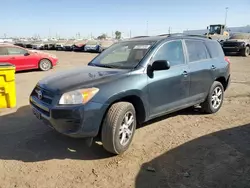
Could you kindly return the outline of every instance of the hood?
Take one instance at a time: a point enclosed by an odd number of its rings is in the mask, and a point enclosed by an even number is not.
[[[78,89],[82,89],[88,87],[94,87],[104,83],[109,82],[113,80],[115,80],[119,77],[129,72],[129,70],[121,69],[113,69],[98,67],[88,66],[84,67],[70,70],[59,72],[43,79],[37,84],[42,88],[47,89],[58,93],[62,93]]]

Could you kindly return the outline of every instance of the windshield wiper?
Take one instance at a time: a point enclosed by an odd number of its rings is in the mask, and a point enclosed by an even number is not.
[[[110,68],[119,68],[116,66],[112,65],[98,64],[89,64],[91,65],[99,67]]]

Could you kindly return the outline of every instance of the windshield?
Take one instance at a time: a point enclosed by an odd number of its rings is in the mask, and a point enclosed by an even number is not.
[[[88,40],[87,45],[97,45],[99,43],[96,41],[89,41]]]
[[[250,39],[250,34],[244,33],[236,33],[238,34],[234,34],[229,38],[232,39]]]
[[[221,26],[219,25],[211,25],[209,30],[209,34],[216,34],[214,33],[219,34],[221,33]]]
[[[145,55],[153,44],[156,42],[154,41],[139,41],[141,42],[135,41],[128,41],[130,42],[125,42],[117,43],[113,45],[98,56],[91,63],[90,61],[90,65],[103,67],[114,68],[127,69],[131,69],[135,68]]]

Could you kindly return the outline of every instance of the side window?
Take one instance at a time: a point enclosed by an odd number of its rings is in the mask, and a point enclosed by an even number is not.
[[[214,41],[213,41],[206,42],[206,45],[209,52],[212,58],[224,57],[224,53],[222,48],[220,44],[218,43],[220,42]]]
[[[8,52],[6,47],[0,47],[0,56],[8,55]]]
[[[187,48],[188,55],[189,59],[189,62],[199,61],[201,60],[208,59],[209,57],[209,55],[208,55],[206,47],[203,41],[187,40],[185,41]]]
[[[173,66],[182,64],[186,63],[185,62],[184,56],[182,43],[179,39],[178,41],[173,41],[165,43],[157,52],[154,57],[153,60],[153,61],[160,60],[167,60],[169,61],[171,66]]]
[[[8,54],[11,55],[25,55],[23,54],[27,53],[27,51],[23,49],[14,47],[8,47],[7,50],[8,50]]]

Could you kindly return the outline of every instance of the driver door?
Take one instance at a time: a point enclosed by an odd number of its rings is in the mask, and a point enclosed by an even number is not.
[[[189,69],[184,56],[183,44],[181,40],[177,40],[175,41],[170,41],[163,44],[157,51],[153,57],[151,62],[158,60],[166,60],[170,62],[170,69],[166,70],[154,71],[152,76],[148,78],[148,87],[150,110],[150,118],[156,117],[169,111],[173,111],[186,105],[187,100],[189,96],[190,78],[189,73]]]
[[[30,69],[35,67],[35,61],[32,55],[25,55],[29,52],[27,50],[20,48],[10,46],[12,47],[7,47],[8,54],[8,58],[10,63],[16,66],[16,70],[18,71],[21,70],[25,70]]]

